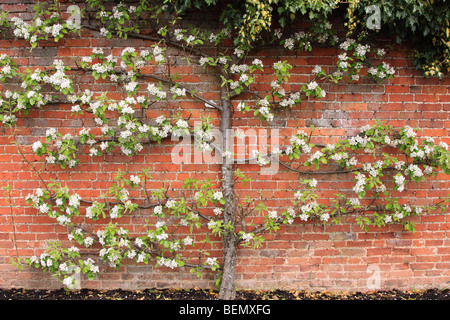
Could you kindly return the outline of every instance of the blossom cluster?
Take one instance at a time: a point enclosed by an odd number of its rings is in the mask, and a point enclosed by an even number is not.
[[[182,41],[182,40],[187,44],[185,45],[192,46],[202,44],[204,43],[202,39],[201,39],[195,35],[191,34],[185,34],[186,30],[180,29],[174,29],[173,31],[173,35],[177,42],[178,41]],[[194,28],[193,30],[190,31],[194,31]]]
[[[46,144],[39,141],[34,142],[32,146],[32,150],[39,156],[45,156],[46,164],[55,164],[57,163],[63,168],[67,167],[72,168],[79,162],[76,155],[77,149],[74,138],[70,133],[66,134],[63,136],[54,128],[50,128],[46,130]]]
[[[6,82],[6,80],[11,78],[16,75],[17,75],[18,69],[16,63],[6,54],[2,53],[1,55],[0,53],[0,81],[2,82]]]
[[[0,97],[0,101],[1,113],[0,117],[3,123],[14,124],[17,113],[23,113],[28,114],[28,110],[32,108],[40,108],[53,100],[53,96],[49,94],[44,94],[43,89],[44,85],[49,84],[53,89],[58,91],[63,94],[69,94],[73,92],[73,86],[72,81],[64,72],[70,69],[60,60],[56,59],[53,63],[53,68],[43,71],[38,69],[33,71],[28,69],[24,74],[21,74],[21,82],[20,89],[15,91],[5,90],[4,97]],[[16,65],[11,58],[4,54],[0,55],[0,66],[4,65],[0,77],[4,82],[6,78],[11,78],[16,75],[18,70]]]
[[[81,247],[90,248],[97,241],[101,247],[98,252],[99,258],[105,262],[111,267],[116,268],[122,264],[124,259],[131,259],[139,263],[149,263],[150,259],[154,259],[157,266],[172,268],[182,267],[186,264],[179,250],[194,245],[194,239],[189,235],[174,239],[171,235],[169,228],[164,219],[166,213],[173,217],[178,217],[180,226],[198,226],[198,215],[189,209],[184,199],[177,200],[168,198],[162,193],[153,193],[156,198],[166,203],[154,206],[154,215],[159,219],[155,224],[147,223],[148,231],[144,236],[134,236],[127,230],[112,221],[120,217],[120,213],[125,214],[127,210],[132,211],[129,207],[133,205],[129,198],[129,191],[124,187],[130,184],[132,188],[143,187],[149,176],[148,171],[141,175],[132,175],[126,176],[118,171],[115,184],[110,189],[110,196],[116,198],[115,202],[106,201],[100,202],[95,201],[85,209],[87,219],[97,220],[101,218],[111,221],[105,226],[92,231],[88,231],[71,221],[71,217],[80,214],[82,210],[80,196],[76,194],[70,194],[67,188],[62,188],[58,185],[51,185],[49,190],[38,189],[32,194],[27,195],[27,202],[41,213],[46,214],[55,219],[60,224],[69,227],[68,241],[76,241]],[[29,264],[37,268],[42,268],[63,277],[63,284],[70,286],[74,280],[71,276],[74,267],[78,268],[91,280],[99,273],[99,268],[92,259],[73,261],[64,257],[63,253],[68,254],[68,258],[79,257],[80,248],[73,246],[67,249],[57,244],[58,249],[48,253],[50,246],[40,258],[34,257],[27,260]],[[209,184],[200,188],[204,191],[204,196],[217,205],[223,201],[223,195],[221,191],[213,190]],[[195,270],[206,268],[215,270],[220,267],[216,258],[207,258]],[[148,249],[156,245],[160,247],[159,253],[155,255]],[[217,206],[213,212],[217,216],[222,212]]]
[[[299,159],[301,154],[301,153],[308,154],[311,152],[313,145],[308,143],[308,136],[305,132],[300,130],[294,135],[290,138],[290,141],[291,145],[286,147],[285,151],[284,153],[289,156],[290,161],[291,160],[295,158],[295,159]]]
[[[138,17],[143,10],[141,6],[137,6],[133,5],[127,6],[121,2],[108,11],[104,9],[97,11],[97,18],[103,23],[103,27],[100,30],[100,34],[105,37],[110,38],[115,34],[122,37],[126,37],[127,33],[133,32],[138,33],[139,29],[138,25],[134,22],[134,17]]]
[[[290,160],[300,159],[301,155],[310,155],[302,164],[307,167],[315,165],[318,170],[320,165],[334,160],[343,171],[354,175],[354,184],[348,194],[338,194],[335,208],[325,206],[317,201],[318,196],[314,191],[318,184],[316,179],[306,179],[301,183],[307,188],[295,192],[293,201],[294,207],[288,208],[280,214],[275,211],[267,209],[265,231],[277,231],[280,223],[289,224],[296,218],[305,221],[316,219],[323,223],[331,221],[338,222],[342,213],[363,211],[363,203],[369,191],[377,200],[382,194],[387,197],[384,202],[376,202],[378,210],[382,206],[381,212],[375,211],[371,218],[357,215],[357,223],[365,229],[372,225],[378,226],[390,223],[402,223],[407,230],[414,231],[414,225],[406,218],[413,215],[418,215],[430,209],[428,207],[396,204],[397,199],[388,197],[391,193],[386,186],[383,172],[388,169],[397,171],[392,178],[394,191],[403,192],[408,181],[421,181],[428,175],[434,174],[439,167],[446,173],[449,173],[450,154],[447,143],[441,142],[436,145],[433,138],[426,138],[421,141],[417,139],[415,130],[408,126],[395,130],[390,126],[378,122],[372,126],[364,126],[359,135],[330,144],[320,148],[309,142],[309,136],[304,131],[300,131],[290,138],[291,144],[282,150],[272,153],[276,156],[289,156]],[[383,147],[394,147],[404,152],[407,157],[411,158],[413,163],[405,164],[405,162],[381,152]],[[252,241],[255,247],[260,245],[263,239],[250,231],[239,231],[240,238],[246,246]],[[372,154],[375,159],[373,163],[359,163],[357,159],[358,155]],[[218,224],[215,220],[211,225],[211,229],[215,229]],[[375,157],[375,153],[382,156],[379,158]],[[261,156],[258,152],[253,156]],[[368,208],[366,212],[374,209]]]
[[[76,193],[71,195],[66,187],[63,188],[58,185],[54,185],[54,195],[50,195],[50,190],[37,189],[35,193],[26,195],[26,200],[28,204],[37,209],[40,213],[45,214],[54,219],[61,225],[69,225],[72,223],[71,218],[75,215],[79,215],[80,211],[80,196]],[[51,202],[53,198],[54,203]]]
[[[348,38],[339,45],[339,46],[344,52],[339,55],[337,64],[338,70],[333,73],[333,77],[335,80],[342,79],[342,78],[346,72],[352,81],[359,81],[361,70],[363,69],[365,60],[368,58],[370,52],[373,51],[374,58],[381,58],[386,54],[384,49],[371,48],[371,46],[367,44],[363,44],[352,38]],[[386,80],[394,77],[396,70],[387,63],[383,61],[376,66],[368,68],[367,76],[372,79],[378,84]]]
[[[18,17],[12,17],[11,19],[14,35],[18,38],[26,39],[30,43],[32,48],[36,48],[40,40],[47,40],[52,37],[56,43],[58,41],[71,31],[71,26],[69,26],[67,22],[63,20],[59,12],[53,12],[49,18],[44,18],[44,11],[41,9],[37,11],[36,16],[32,23],[26,22]]]
[[[23,82],[22,88],[29,89],[26,102],[17,94],[17,104],[19,111],[22,104],[26,110],[34,105],[39,107],[49,100],[40,93],[40,83],[49,83],[66,95],[69,101],[74,104],[72,108],[72,114],[78,115],[86,111],[93,114],[95,123],[101,127],[102,137],[98,141],[87,127],[79,131],[77,138],[81,144],[88,144],[90,156],[100,156],[106,152],[111,152],[117,144],[123,153],[130,156],[142,150],[143,146],[141,140],[143,138],[158,142],[167,137],[176,129],[187,130],[187,122],[177,117],[176,125],[172,125],[170,119],[156,119],[156,125],[152,126],[139,120],[134,116],[137,107],[146,108],[153,97],[156,101],[166,99],[167,95],[161,86],[156,86],[152,83],[148,85],[148,95],[133,96],[139,88],[139,84],[134,80],[137,69],[133,69],[120,77],[128,94],[127,98],[117,101],[108,98],[104,95],[94,97],[94,93],[87,89],[83,93],[73,94],[72,81],[63,73],[68,68],[59,60],[54,60],[55,72],[47,73],[38,70],[30,73]],[[61,139],[53,139],[55,148],[65,151],[59,154],[54,147],[51,151],[49,146],[38,141],[33,146],[33,151],[41,155],[46,155],[47,162],[51,164],[58,162],[63,166],[73,167],[77,160],[74,157],[76,140],[70,136],[66,135]],[[118,79],[116,67],[118,59],[110,55],[104,57],[103,49],[94,49],[92,56],[84,57],[81,63],[82,68],[91,69],[95,78],[110,76],[113,81]],[[136,59],[141,61],[162,55],[163,49],[155,45],[152,54],[141,50],[141,56],[137,56],[136,51],[132,48],[124,48],[121,57],[121,64],[125,67],[131,65],[136,68]],[[117,122],[117,127],[111,127],[105,114],[108,110],[120,113]],[[186,91],[183,87],[173,86],[170,91],[176,96],[186,96]],[[100,61],[93,64],[92,61]],[[4,121],[9,121],[7,117]]]
[[[95,117],[95,123],[100,126],[102,134],[100,138],[95,136],[92,132],[90,128],[84,128],[78,131],[77,136],[73,136],[69,134],[62,136],[58,133],[46,136],[47,142],[53,142],[53,149],[48,144],[38,141],[33,144],[32,150],[40,156],[46,155],[47,163],[53,164],[57,162],[63,166],[67,166],[71,168],[77,163],[76,155],[78,151],[77,141],[89,147],[89,155],[93,157],[101,155],[108,152],[112,152],[113,148],[117,145],[123,153],[128,156],[132,156],[143,149],[142,139],[149,139],[152,141],[158,142],[168,137],[173,133],[189,130],[188,123],[177,114],[169,118],[161,116],[154,120],[156,124],[152,125],[139,121],[134,115],[135,111],[135,107],[139,102],[133,97],[128,97],[118,102],[114,100],[107,99],[100,97],[93,98],[91,91],[87,90],[80,96],[73,95],[71,99],[75,102],[80,102],[88,106],[82,109],[79,105],[74,105],[71,111],[75,114],[83,113],[83,110],[92,113]],[[105,113],[108,111],[114,111],[119,113],[116,126],[112,128],[109,124],[110,119],[106,118]]]
[[[377,67],[371,67],[368,71],[368,76],[378,82],[382,82],[386,79],[394,78],[393,77],[395,73],[395,69],[385,62],[380,63]]]
[[[305,51],[311,51],[312,47],[311,42],[315,40],[313,40],[313,36],[311,33],[302,31],[301,32],[297,32],[293,35],[281,41],[281,43],[287,50],[301,49]],[[276,29],[275,34],[277,37],[281,37],[282,35],[281,31]],[[326,41],[326,38],[322,37],[321,39],[322,43]]]
[[[80,280],[77,274],[81,272],[86,275],[89,280],[93,280],[100,270],[92,258],[88,258],[84,260],[78,259],[76,258],[80,258],[80,252],[78,248],[74,246],[67,248],[62,248],[60,243],[56,242],[52,242],[43,253],[38,256],[32,256],[26,260],[27,264],[36,268],[40,268],[46,271],[48,271],[60,278],[63,284],[70,288],[74,285],[81,285],[75,282]]]
[[[423,139],[420,144],[412,127],[406,126],[395,132],[392,128],[381,123],[377,123],[373,126],[366,126],[362,128],[360,135],[339,142],[335,144],[330,144],[311,155],[308,161],[304,162],[304,165],[311,165],[312,159],[325,162],[332,159],[341,167],[354,173],[354,179],[355,183],[352,189],[357,197],[353,198],[346,196],[342,196],[348,199],[347,203],[354,211],[362,206],[360,200],[364,198],[367,192],[373,190],[378,198],[379,194],[389,195],[387,188],[381,179],[383,170],[388,169],[395,169],[398,173],[393,175],[394,190],[401,192],[405,190],[405,186],[409,179],[416,182],[423,180],[425,176],[433,174],[440,167],[445,173],[449,173],[450,155],[447,144],[443,142],[436,144],[432,138]],[[366,219],[360,220],[362,226],[375,225],[381,225],[392,222],[402,222],[407,230],[413,230],[413,225],[405,220],[407,216],[419,214],[426,210],[422,207],[416,207],[405,205],[401,207],[394,206],[389,202],[385,205],[386,213],[382,214],[375,214],[372,222]],[[372,163],[365,163],[359,166],[356,157],[350,157],[350,152],[374,153],[375,150],[384,146],[395,147],[403,151],[414,162],[409,164],[384,154],[382,158]],[[301,146],[309,146],[302,152],[307,153],[313,145],[307,143],[307,134],[299,133],[291,138],[291,146],[285,149],[282,154],[290,155],[290,159],[294,158],[294,147],[297,151],[297,160],[300,155]],[[319,205],[305,203],[307,199],[308,193],[297,191],[294,196],[295,200],[303,200],[302,206],[298,206],[300,219],[306,222],[308,213],[313,209],[320,209]],[[320,215],[320,220],[325,221],[328,216]],[[307,180],[306,184],[311,187],[317,183],[311,184]],[[286,216],[293,217],[291,213],[285,212]]]
[[[273,34],[275,39],[281,40],[280,43],[285,49],[290,50],[295,50],[300,49],[306,51],[312,51],[312,43],[316,42],[320,44],[324,44],[328,41],[333,46],[339,39],[336,35],[331,23],[327,21],[321,21],[321,23],[317,23],[313,26],[309,32],[301,31],[295,33],[284,39],[281,29],[275,29]]]

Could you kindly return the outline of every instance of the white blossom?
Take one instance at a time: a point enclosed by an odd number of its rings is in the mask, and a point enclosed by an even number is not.
[[[142,181],[141,180],[137,175],[131,175],[130,178],[130,180],[132,183],[137,185],[138,184]]]
[[[303,221],[307,221],[309,217],[307,214],[303,213],[299,215],[299,218]]]
[[[356,177],[356,184],[353,188],[353,190],[355,193],[359,193],[363,191],[364,191],[364,187],[366,182],[366,177],[364,174],[360,173],[358,173]]]
[[[406,171],[408,171],[413,174],[411,175],[414,177],[422,177],[423,175],[423,173],[421,169],[417,165],[411,164],[410,164],[407,169]]]
[[[313,178],[312,180],[308,182],[308,184],[311,188],[315,188],[316,187],[318,182],[317,181],[317,180]]]
[[[161,205],[159,205],[154,208],[154,213],[155,215],[159,215],[163,213],[162,209],[163,209]]]
[[[166,205],[166,207],[170,209],[171,208],[175,207],[176,205],[176,201],[172,199],[170,200],[168,200],[165,205]]]
[[[357,198],[351,198],[350,200],[350,204],[353,206],[360,206],[360,200]]]
[[[213,199],[218,201],[222,199],[223,197],[223,195],[221,191],[216,191],[215,193],[214,191],[213,198]]]
[[[93,244],[94,240],[92,237],[89,236],[84,239],[84,243],[86,247],[90,247]]]
[[[237,48],[235,48],[234,53],[234,54],[240,58],[244,55],[244,50]]]
[[[322,68],[320,66],[316,65],[312,71],[313,74],[316,75],[320,73],[321,71],[322,73]]]
[[[227,57],[223,56],[222,56],[220,57],[219,57],[218,61],[219,63],[224,65],[227,64],[228,60]]]
[[[40,141],[35,141],[37,142],[34,142],[32,146],[32,150],[35,152],[37,152],[38,149],[42,148],[43,145],[42,144]]]
[[[255,59],[252,61],[252,65],[254,65],[262,67],[264,66],[262,61],[259,59]]]
[[[281,29],[277,28],[279,29],[275,29],[274,31],[274,35],[279,39],[283,36],[282,35]]]
[[[405,126],[403,129],[404,132],[407,138],[415,137],[416,135],[416,134],[413,129],[409,126]]]
[[[188,122],[182,119],[179,119],[178,121],[177,119],[176,126],[182,129],[188,128]]]
[[[135,242],[135,246],[136,244],[138,247],[142,247],[144,244],[143,240],[140,238],[136,238]]]
[[[294,39],[290,38],[287,38],[284,43],[284,47],[287,49],[292,50],[294,47]]]
[[[398,189],[400,192],[404,190],[404,185],[405,179],[403,175],[401,174],[397,174],[394,178],[395,184],[397,185]]]
[[[201,57],[199,61],[199,63],[202,67],[203,66],[209,62],[209,58],[205,57]]]
[[[278,212],[275,210],[271,211],[269,211],[268,214],[268,218],[271,219],[276,219],[278,215]]]
[[[403,218],[403,213],[401,212],[395,212],[394,217],[399,220]]]
[[[172,92],[174,95],[179,96],[186,96],[186,89],[184,88],[175,87],[171,87],[170,92]]]
[[[392,221],[392,216],[390,215],[386,215],[384,218],[384,222],[387,223],[393,222]]]
[[[69,197],[69,206],[78,207],[80,206],[80,202],[81,198],[78,194],[74,194]]]
[[[127,251],[127,257],[130,259],[134,259],[136,257],[137,253],[134,249]]]
[[[205,263],[208,265],[212,266],[216,264],[217,264],[217,258],[212,258],[210,257],[206,259]]]
[[[370,51],[370,46],[368,45],[364,45],[358,44],[355,50],[357,56],[362,57],[366,55],[366,53]]]
[[[194,40],[195,42],[196,37],[192,35],[189,35],[186,40],[186,43],[189,44],[193,42]]]
[[[247,242],[251,240],[253,237],[254,236],[250,233],[243,233],[242,235],[242,239]]]
[[[64,277],[63,283],[64,285],[69,287],[70,286],[73,284],[74,279],[70,276],[65,278]]]
[[[159,242],[160,241],[168,239],[168,234],[164,232],[161,232],[163,233],[157,235],[156,238]]]
[[[446,150],[448,150],[448,144],[444,142],[440,142],[439,145],[440,147]]]
[[[311,81],[313,82],[308,83],[307,88],[309,90],[315,90],[317,88],[318,84],[316,81]]]
[[[131,47],[128,47],[124,49],[121,54],[123,56],[126,54],[134,53],[135,51],[135,49]]]
[[[137,263],[140,263],[145,261],[146,255],[144,252],[143,252],[139,253],[139,254],[137,258]]]

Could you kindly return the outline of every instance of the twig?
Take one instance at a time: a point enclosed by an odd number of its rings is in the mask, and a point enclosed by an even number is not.
[[[9,185],[4,188],[8,195],[8,200],[9,204],[8,205],[10,209],[11,224],[13,229],[13,239],[14,247],[16,254],[17,263],[19,264],[20,259],[17,246],[16,227],[16,225],[14,219],[13,208],[11,194],[11,188]]]
[[[183,51],[188,53],[192,53],[192,52],[196,54],[204,57],[208,57],[208,55],[204,52],[198,49],[185,47],[184,45],[177,42],[171,40],[167,38],[154,36],[145,35],[133,33],[127,33],[127,37],[158,42],[163,41],[169,44],[173,47],[179,48]],[[100,28],[92,26],[93,25],[80,25],[83,27],[91,30],[100,32]]]
[[[19,145],[15,139],[15,135],[13,133],[14,142],[13,142],[16,146],[20,154],[25,162],[31,167],[34,172],[38,177],[44,185],[44,186],[50,194],[52,194],[46,183],[39,172],[33,165],[26,157],[21,149]]]
[[[301,174],[308,175],[313,174],[341,174],[355,172],[361,171],[363,170],[362,168],[358,168],[349,170],[344,170],[324,171],[302,171],[291,167],[284,162],[280,160],[278,160],[281,165],[290,170],[298,173]]]

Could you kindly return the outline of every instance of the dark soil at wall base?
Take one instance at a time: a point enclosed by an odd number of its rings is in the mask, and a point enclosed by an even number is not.
[[[55,290],[37,290],[15,289],[0,289],[0,300],[217,300],[218,292],[213,290],[194,289],[190,290],[166,289],[148,289],[140,291],[112,290],[98,290],[84,289],[72,291],[63,289]],[[237,292],[236,300],[450,300],[450,290],[429,289],[425,290],[397,291],[399,290],[366,292],[313,292],[290,290],[291,291],[277,290],[264,291],[260,290],[241,290]]]

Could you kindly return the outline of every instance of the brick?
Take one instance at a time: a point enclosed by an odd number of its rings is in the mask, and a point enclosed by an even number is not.
[[[355,223],[356,214],[342,215],[342,224],[323,226],[318,220],[303,222],[297,217],[291,225],[281,225],[277,232],[263,234],[266,239],[261,248],[239,247],[237,273],[238,287],[264,288],[281,286],[315,290],[367,290],[368,265],[380,266],[384,287],[404,288],[447,285],[448,279],[441,275],[449,269],[450,253],[448,238],[449,218],[444,214],[434,212],[410,219],[416,224],[416,233],[404,232],[400,224],[372,227],[366,233]],[[254,118],[252,113],[234,112],[233,127],[259,129],[280,128],[280,142],[288,144],[293,133],[303,130],[309,134],[311,123],[316,127],[311,136],[311,142],[317,144],[333,143],[359,133],[362,126],[382,120],[397,128],[406,125],[424,128],[418,135],[420,139],[427,136],[449,143],[450,79],[427,79],[414,69],[406,47],[396,46],[389,64],[397,66],[396,77],[378,86],[364,78],[357,82],[319,83],[328,94],[324,99],[306,98],[295,108],[277,111],[274,122],[268,123]],[[73,169],[62,169],[57,166],[43,165],[42,178],[47,181],[53,178],[88,200],[95,200],[108,192],[119,169],[129,175],[138,174],[146,167],[153,178],[146,182],[150,192],[162,188],[175,198],[185,191],[180,190],[186,178],[207,179],[220,184],[220,166],[216,164],[173,164],[171,152],[178,141],[164,141],[160,144],[146,144],[140,154],[131,158],[124,156],[117,147],[113,154],[92,158],[87,155],[90,147],[81,148],[79,165]],[[15,188],[11,195],[18,249],[23,257],[41,254],[49,240],[59,240],[68,246],[66,227],[58,225],[54,220],[27,205],[24,197],[43,185],[11,143],[8,130],[0,125],[0,185],[11,185]],[[251,209],[262,197],[269,210],[277,210],[278,214],[292,206],[293,193],[300,187],[299,179],[315,177],[318,181],[317,194],[319,203],[329,206],[335,194],[340,193],[353,198],[354,174],[299,175],[282,167],[273,175],[262,175],[260,167],[254,163],[235,166],[253,180],[246,185],[236,184],[235,191],[242,204],[247,195],[255,200],[249,205]],[[89,56],[94,48],[100,47],[118,56],[126,46],[137,46],[137,52],[151,47],[155,42],[138,39],[101,39],[96,31],[82,30],[82,36],[72,35],[56,43],[43,44],[30,53],[27,41],[7,38],[0,40],[0,53],[9,53],[22,70],[47,68],[57,57],[72,66],[84,56]],[[285,52],[282,48],[256,50],[243,60],[247,63],[259,57],[267,67],[254,73],[255,82],[250,89],[262,96],[271,90],[270,81],[275,80],[271,64],[286,58],[292,66],[290,82],[284,86],[287,92],[295,92],[312,79],[311,70],[318,64],[329,72],[334,72],[337,49],[321,47],[309,52]],[[193,287],[212,287],[216,276],[207,271],[198,281],[188,270],[160,269],[127,261],[118,271],[108,270],[97,280],[85,283],[90,288]],[[29,117],[20,114],[15,139],[22,147],[28,160],[37,168],[41,168],[41,158],[34,155],[30,147],[36,140],[42,140],[48,127],[55,127],[63,134],[76,133],[84,126],[92,127],[92,132],[99,136],[101,132],[90,114],[74,117],[70,116],[72,104],[61,104],[30,111]],[[16,286],[31,287],[41,282],[44,288],[61,286],[38,273],[27,269],[20,273],[12,272],[7,260],[13,251],[10,199],[0,192],[0,270],[4,271],[0,287]],[[181,76],[175,81],[183,83],[206,99],[220,101],[220,85],[215,68],[204,69],[196,64],[194,59],[188,63],[178,49],[169,48],[172,64],[170,72]],[[217,110],[205,109],[203,102],[188,95],[185,100],[153,103],[142,115],[152,124],[161,113],[168,117],[179,112],[192,124],[206,115],[210,117],[215,126],[221,125]],[[432,180],[408,185],[408,192],[392,192],[401,204],[422,205],[439,202],[439,197],[448,195],[450,178],[439,172]],[[199,251],[206,250],[222,262],[221,239],[217,236],[210,236],[212,243],[198,243],[204,239],[207,229],[204,225],[200,231],[182,227],[169,230],[171,236],[192,236],[198,245],[182,255],[197,264]],[[106,80],[94,81],[92,76],[76,69],[69,73],[76,79],[76,90],[92,89],[97,97],[104,92],[108,99],[123,99],[126,95],[121,86]],[[154,224],[158,222],[151,208],[134,213],[129,213],[114,221],[128,229],[132,235],[147,234],[147,221]],[[102,218],[91,225],[85,220],[85,203],[79,215],[71,221],[91,227],[93,232],[105,226],[110,220]],[[244,219],[256,228],[265,224],[266,210],[258,214],[255,210]],[[143,67],[142,73],[164,77],[169,69],[149,63]],[[11,6],[24,17],[31,18],[29,3],[10,1]],[[130,198],[142,204],[147,200],[144,190],[137,188],[130,191]],[[257,100],[254,93],[244,93],[232,100],[234,108],[240,101]],[[196,208],[203,214],[212,217],[214,205]],[[0,84],[0,90],[15,89],[21,84]],[[374,160],[372,156],[359,154],[360,163]],[[301,166],[310,155],[303,155],[292,166]],[[325,170],[338,170],[334,163],[320,166]],[[116,118],[118,113],[107,111],[107,118]],[[89,256],[93,251],[82,248],[83,255]],[[383,152],[397,152],[392,148],[385,148]],[[147,94],[145,84],[139,94]],[[393,179],[390,172],[382,179]],[[247,213],[243,204],[242,218]],[[393,182],[387,182],[386,187],[391,188]],[[405,156],[394,154],[403,161]],[[361,201],[366,205],[370,198]]]
[[[67,39],[65,43],[66,46],[69,47],[90,47],[90,39]]]

